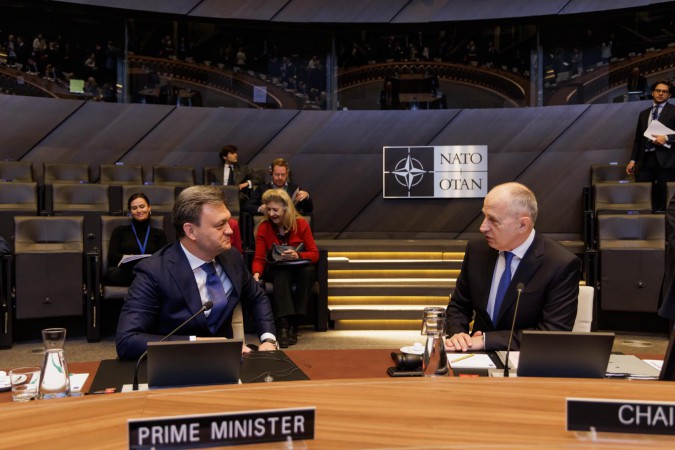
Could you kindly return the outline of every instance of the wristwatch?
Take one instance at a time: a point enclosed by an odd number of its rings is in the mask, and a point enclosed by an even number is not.
[[[263,340],[262,339],[261,344],[268,343],[270,343],[274,345],[276,350],[280,349],[279,348],[278,342],[275,339],[271,338],[267,338]]]

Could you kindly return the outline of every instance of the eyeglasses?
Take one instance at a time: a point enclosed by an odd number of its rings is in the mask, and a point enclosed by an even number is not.
[[[658,94],[669,94],[669,90],[656,89],[655,88],[653,92],[657,93]]]

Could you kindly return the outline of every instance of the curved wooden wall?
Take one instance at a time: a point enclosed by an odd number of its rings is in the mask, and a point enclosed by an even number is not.
[[[489,149],[489,186],[512,180],[523,182],[536,192],[540,205],[539,230],[578,239],[582,228],[582,186],[589,185],[591,164],[628,160],[637,115],[649,102],[511,109],[411,111],[308,111],[178,107],[159,105],[119,104],[0,95],[0,158],[33,162],[37,176],[41,178],[43,162],[73,162],[90,164],[93,180],[98,180],[98,164],[120,162],[143,164],[147,178],[152,176],[152,164],[176,164],[196,167],[199,181],[202,167],[217,164],[219,148],[228,143],[240,147],[240,159],[254,167],[266,167],[275,156],[289,159],[295,180],[314,197],[316,217],[314,230],[323,237],[421,238],[428,237],[464,238],[477,231],[481,218],[481,199],[386,200],[382,198],[382,147],[390,145],[487,145]]]

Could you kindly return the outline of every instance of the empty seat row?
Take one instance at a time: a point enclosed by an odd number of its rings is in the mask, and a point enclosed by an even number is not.
[[[98,178],[92,177],[89,164],[69,163],[44,163],[41,180],[36,179],[32,162],[22,161],[0,161],[0,181],[37,182],[41,185],[51,185],[61,183],[76,183],[80,184],[96,182],[103,184],[120,185],[157,184],[175,186],[189,186],[197,183],[195,167],[172,165],[153,165],[152,182],[145,181],[143,166],[139,164],[103,164],[99,166]],[[218,171],[222,171],[222,167],[208,166],[203,168],[203,184],[214,184],[218,177],[214,174]],[[265,180],[268,169],[261,169],[261,180]]]

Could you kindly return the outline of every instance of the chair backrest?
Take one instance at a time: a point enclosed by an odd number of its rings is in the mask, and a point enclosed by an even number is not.
[[[15,228],[15,254],[28,253],[61,252],[65,251],[74,252],[82,252],[84,248],[83,239],[83,218],[72,216],[50,217],[37,217],[16,216],[14,220]]]
[[[164,165],[155,165],[153,168],[153,182],[157,184],[176,186],[190,186],[195,184],[195,169],[192,167]]]
[[[108,257],[110,241],[113,232],[117,227],[122,226],[129,225],[131,220],[128,216],[101,216],[100,220],[101,222],[101,264],[102,272],[105,273],[109,269],[108,264]],[[155,228],[164,229],[164,216],[153,216],[151,219],[151,226]]]
[[[130,164],[107,164],[103,165],[100,165],[100,183],[115,185],[123,185],[127,184],[140,185],[144,183],[143,174],[143,169],[142,165]]]
[[[212,185],[223,184],[218,182],[218,178],[217,175],[218,171],[223,172],[222,167],[212,166],[204,166],[203,169],[203,183],[206,185]]]
[[[263,185],[268,183],[272,181],[272,178],[270,172],[270,168],[268,167],[262,168],[258,167],[256,168],[252,168],[253,173],[254,171],[255,176]],[[290,173],[289,176],[288,180],[290,181]]]
[[[124,185],[122,194],[123,204],[123,209],[124,213],[128,213],[127,208],[127,201],[130,196],[136,193],[144,193],[148,198],[153,212],[172,212],[175,199],[175,188],[170,185]]]
[[[67,163],[44,163],[43,180],[44,184],[69,183],[90,183],[89,164]]]
[[[81,211],[102,212],[110,212],[109,197],[109,186],[106,184],[55,184],[52,188],[52,206],[54,213]]]
[[[226,207],[231,213],[232,217],[237,218],[240,216],[240,208],[239,187],[231,185],[223,185],[218,187],[222,189]]]
[[[635,183],[622,184],[614,183],[600,183],[594,185],[594,197],[595,203],[594,208],[599,213],[606,211],[624,211],[651,212],[652,208],[651,201],[651,195],[652,183],[647,183],[637,182]]]
[[[32,162],[20,161],[0,161],[0,179],[4,181],[11,181],[30,182],[34,181],[33,174],[33,167]]]
[[[591,286],[579,286],[578,304],[577,313],[572,332],[590,332],[592,324],[594,304],[595,289]]]
[[[15,181],[13,182],[0,182],[0,211],[24,211],[27,213],[38,214],[38,191],[36,182],[23,182]]]
[[[659,214],[641,214],[635,215],[613,214],[598,215],[598,237],[600,249],[621,248],[658,248],[663,249],[665,246],[665,223],[664,216]]]
[[[635,182],[635,178],[634,173],[630,175],[626,173],[627,164],[595,164],[591,166],[591,185],[595,185],[597,183],[607,182],[614,183],[626,183]]]

